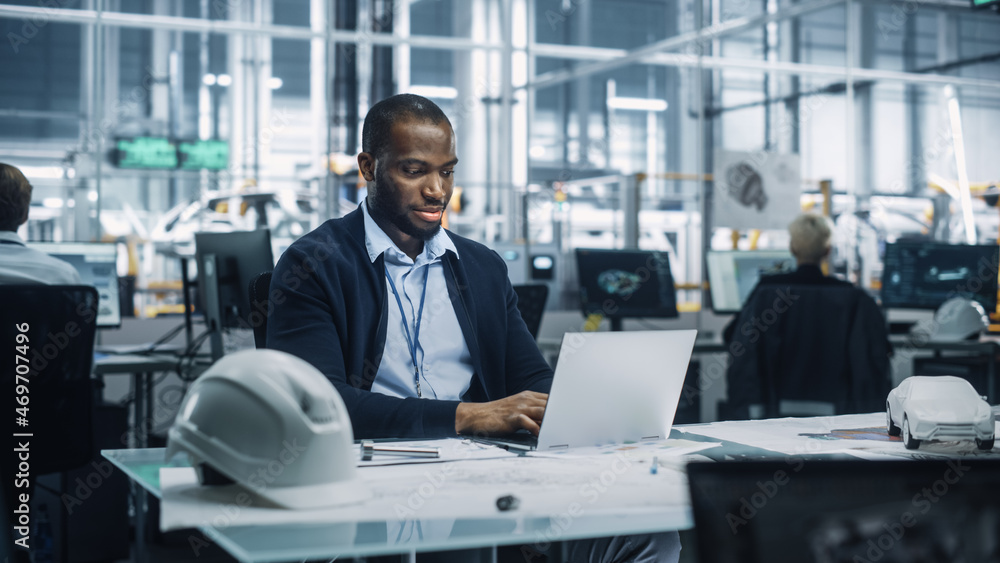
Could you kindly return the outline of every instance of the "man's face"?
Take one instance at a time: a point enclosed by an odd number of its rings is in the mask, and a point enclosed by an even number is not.
[[[374,183],[368,190],[370,210],[376,220],[383,219],[406,235],[425,241],[433,237],[440,228],[443,211],[452,197],[454,168],[457,163],[454,135],[450,126],[444,121],[437,124],[422,120],[407,119],[396,122],[392,128],[389,144],[383,155],[371,164]],[[368,172],[363,164],[362,171],[368,180]]]

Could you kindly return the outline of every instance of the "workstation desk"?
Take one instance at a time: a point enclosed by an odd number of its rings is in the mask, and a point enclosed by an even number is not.
[[[95,358],[92,373],[99,378],[110,375],[127,375],[132,377],[133,385],[133,426],[129,434],[132,438],[132,444],[137,448],[144,448],[148,442],[149,423],[152,417],[153,391],[151,379],[155,373],[176,370],[180,360],[177,356],[160,354],[145,355],[141,354],[101,354]]]
[[[132,378],[132,422],[131,427],[122,438],[122,445],[132,445],[136,451],[142,451],[147,447],[149,435],[158,417],[154,411],[153,388],[153,376],[158,373],[176,371],[182,360],[178,355],[167,353],[152,353],[148,354],[97,354],[91,371],[95,377],[102,379],[107,376],[127,376]],[[142,486],[140,480],[133,480],[132,504],[135,516],[135,536],[137,545],[144,546],[146,541],[146,518],[148,510],[147,488]],[[137,561],[144,561],[144,553],[141,549]]]
[[[639,457],[626,457],[631,473],[615,469],[617,452],[604,451],[604,459],[568,456],[564,459],[515,457],[454,462],[464,477],[439,480],[434,475],[444,469],[442,463],[404,466],[359,469],[359,474],[388,476],[397,471],[406,475],[391,487],[380,489],[374,484],[376,501],[394,501],[404,509],[380,518],[339,516],[323,522],[246,523],[254,518],[222,504],[192,525],[238,560],[260,562],[397,554],[414,556],[417,552],[516,545],[533,545],[583,538],[691,529],[693,524],[684,470],[686,460],[787,460],[791,455],[807,459],[905,459],[911,456],[967,456],[1000,458],[1000,453],[976,453],[974,444],[957,452],[952,448],[922,447],[916,455],[885,434],[884,412],[864,415],[712,423],[674,427],[671,437],[679,446],[693,452],[692,443],[711,447],[693,453],[659,458],[659,475],[650,473],[650,464]],[[151,494],[163,499],[160,469],[186,466],[180,458],[165,463],[163,449],[107,450],[103,455]],[[486,473],[503,478],[502,489],[521,498],[521,508],[502,512],[482,499],[495,499],[496,483],[481,483],[482,495],[471,494],[466,501],[449,503],[450,490]],[[558,486],[538,481],[558,461],[567,464],[569,477]],[[598,485],[605,476],[605,488],[612,491],[592,505],[588,499],[600,489],[587,490],[579,486],[591,466],[590,482]],[[416,493],[427,503],[425,508],[406,503]],[[549,496],[549,503],[532,502],[532,491]],[[637,490],[646,497],[637,502]]]
[[[905,360],[909,357],[913,358],[914,375],[956,375],[968,378],[964,373],[970,368],[961,358],[974,358],[986,369],[981,378],[982,385],[976,385],[978,391],[986,394],[989,404],[1000,403],[1000,397],[997,396],[997,357],[1000,352],[1000,342],[992,339],[957,341],[932,341],[910,338],[902,339],[890,339],[894,347],[894,354]],[[931,358],[938,369],[932,373],[927,372],[928,358],[916,357],[914,351],[928,351],[933,353]],[[949,363],[954,367],[954,371],[948,371]],[[942,369],[948,373],[936,373]],[[959,355],[945,354],[947,352]]]

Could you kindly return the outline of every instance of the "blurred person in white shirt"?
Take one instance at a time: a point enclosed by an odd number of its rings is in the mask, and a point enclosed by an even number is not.
[[[74,285],[82,283],[77,271],[70,264],[39,251],[29,248],[17,233],[18,228],[27,222],[32,194],[32,186],[19,169],[8,164],[0,163],[0,284],[25,284]]]

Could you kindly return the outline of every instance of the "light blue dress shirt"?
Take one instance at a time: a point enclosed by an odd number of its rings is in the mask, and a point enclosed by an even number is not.
[[[28,248],[15,231],[0,231],[0,284],[28,284],[73,285],[81,284],[81,279],[76,269],[68,263],[34,249]]]
[[[402,305],[401,313],[387,278],[386,283],[388,315],[385,349],[371,391],[397,397],[418,397],[412,360],[403,323],[407,323],[409,334],[413,338],[426,273],[427,287],[416,352],[419,369],[421,397],[430,399],[460,400],[469,389],[473,372],[471,357],[447,290],[442,259],[445,252],[450,250],[458,257],[457,248],[443,229],[425,243],[423,250],[414,261],[396,246],[371,217],[365,200],[361,205],[364,216],[366,249],[372,262],[384,253],[386,267],[393,280]]]

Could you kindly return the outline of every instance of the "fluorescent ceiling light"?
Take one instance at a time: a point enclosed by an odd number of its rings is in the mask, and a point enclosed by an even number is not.
[[[217,81],[216,75],[210,73],[203,75],[202,81],[205,85],[210,86],[215,85]]]
[[[966,165],[966,160],[960,108],[955,89],[950,85],[945,87],[945,95],[948,105],[956,166],[958,176],[959,192],[964,222],[967,244],[973,245],[977,242],[976,230],[972,208],[969,180]]]
[[[650,111],[658,112],[667,110],[668,104],[665,100],[644,98],[618,97],[613,97],[608,99],[607,104],[609,108],[627,110]]]
[[[33,179],[60,179],[64,178],[64,170],[62,167],[52,166],[21,166],[19,168],[23,175],[30,181]]]
[[[449,99],[455,99],[458,95],[457,89],[453,87],[441,86],[419,85],[412,85],[408,88],[407,93],[423,96],[428,98]]]
[[[283,85],[283,81],[281,78],[271,76],[267,82],[269,87],[273,90],[280,89]]]
[[[545,157],[546,153],[546,150],[544,146],[536,145],[529,148],[529,155],[533,158],[539,159]]]
[[[221,86],[227,87],[232,84],[232,77],[227,74],[219,74],[217,77],[217,84]]]
[[[52,208],[54,209],[63,207],[63,200],[59,198],[43,198],[42,205],[47,208]]]

